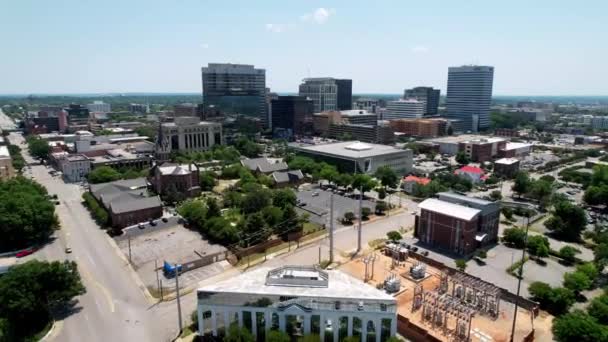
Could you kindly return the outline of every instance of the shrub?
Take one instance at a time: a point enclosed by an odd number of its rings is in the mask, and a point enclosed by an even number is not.
[[[84,192],[82,196],[88,209],[99,226],[104,227],[110,224],[108,212],[104,208],[99,205],[98,201],[94,198],[92,194],[88,192]]]

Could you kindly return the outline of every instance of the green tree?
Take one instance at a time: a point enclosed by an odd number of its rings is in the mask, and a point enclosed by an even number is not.
[[[350,174],[342,173],[343,174],[339,174],[337,178],[336,176],[335,183],[339,186],[345,188],[352,184],[353,178]]]
[[[516,174],[513,186],[512,187],[512,191],[518,194],[519,198],[520,197],[524,194],[530,191],[531,185],[532,184],[528,174],[523,171],[521,171]]]
[[[531,197],[539,201],[543,207],[547,206],[552,193],[552,184],[549,182],[541,180],[532,181],[529,192]]]
[[[297,198],[294,192],[290,189],[279,189],[273,191],[272,196],[272,201],[273,205],[282,209],[288,206],[296,206]]]
[[[229,327],[223,340],[226,342],[255,342],[254,336],[250,333],[248,329],[244,327],[239,327],[239,324],[233,323]]]
[[[266,342],[291,342],[291,338],[290,337],[286,332],[276,330],[272,330],[267,332],[266,338]]]
[[[603,294],[593,299],[589,305],[587,309],[588,313],[598,321],[602,325],[608,326],[608,293],[606,290]]]
[[[10,332],[15,340],[21,341],[43,329],[49,323],[52,309],[63,307],[76,296],[83,294],[85,290],[79,275],[76,263],[72,261],[54,262],[32,260],[23,264],[12,267],[0,279],[0,320],[5,322],[6,330]]]
[[[270,205],[271,201],[271,193],[268,189],[264,189],[258,186],[250,189],[246,194],[243,199],[241,205],[242,212],[246,214],[255,213],[259,212],[266,206]]]
[[[586,342],[608,341],[608,331],[606,327],[598,323],[597,320],[580,310],[575,311],[556,318],[553,322],[552,331],[557,342],[569,342],[573,341]]]
[[[576,272],[580,272],[584,274],[588,277],[591,282],[593,282],[597,279],[599,275],[599,271],[595,264],[591,263],[592,262],[588,262],[577,265],[576,270]]]
[[[238,151],[243,155],[250,158],[256,158],[261,154],[263,150],[261,146],[254,142],[244,137],[242,137],[235,142],[235,146]]]
[[[508,228],[503,230],[503,235],[502,240],[506,243],[514,247],[519,248],[523,248],[525,245],[526,234],[524,230],[519,228]]]
[[[603,269],[608,263],[608,243],[604,242],[597,245],[594,249],[594,262],[598,265],[600,269]]]
[[[356,217],[354,213],[352,212],[346,212],[344,215],[343,219],[343,223],[351,225]]]
[[[100,166],[91,171],[87,176],[89,183],[94,184],[110,182],[115,181],[121,179],[121,174],[116,170],[108,166]]]
[[[262,213],[264,220],[269,227],[274,227],[280,223],[283,219],[283,212],[281,208],[274,206],[266,206],[262,211]]]
[[[303,220],[300,218],[295,210],[294,206],[288,205],[283,210],[282,218],[282,222],[279,226],[278,231],[285,240],[287,234],[301,231],[303,228]]]
[[[490,196],[490,199],[494,201],[498,201],[502,199],[502,195],[501,191],[497,190],[495,190],[491,192],[489,196]]]
[[[47,195],[46,189],[34,181],[21,177],[17,177],[4,181],[0,181],[0,252],[9,251],[27,247],[33,244],[41,242],[47,239],[52,233],[58,224],[55,214],[55,206],[50,200]]]
[[[393,169],[389,166],[380,166],[376,171],[374,175],[380,182],[382,186],[386,189],[387,187],[394,188],[396,187],[399,180],[399,178]]]
[[[213,197],[209,197],[206,201],[207,208],[206,217],[208,219],[221,216],[221,212],[220,207],[217,200]]]
[[[319,172],[319,176],[318,178],[324,179],[326,180],[331,184],[336,181],[336,180],[339,176],[339,174],[335,167],[330,165],[325,165]]]
[[[206,217],[207,209],[206,205],[202,201],[193,199],[189,199],[181,203],[181,205],[177,208],[177,212],[185,219],[191,224],[195,226],[201,230],[204,226]]]
[[[456,155],[455,159],[458,164],[462,165],[466,165],[470,163],[471,161],[464,151],[459,151]]]
[[[244,237],[249,246],[265,241],[269,237],[270,233],[267,226],[263,216],[261,212],[255,212],[247,217],[243,233],[246,235]]]
[[[582,252],[578,249],[574,247],[566,245],[561,248],[560,249],[558,253],[559,253],[560,258],[569,263],[574,263],[576,260],[576,255]]]
[[[563,286],[568,289],[572,290],[575,293],[580,293],[581,291],[589,289],[592,285],[591,279],[583,272],[576,271],[574,272],[564,274]]]
[[[381,215],[384,214],[385,211],[388,210],[388,206],[386,202],[380,200],[376,202],[375,208],[375,212],[377,215]]]
[[[464,272],[465,271],[467,267],[467,263],[466,260],[462,259],[456,259],[455,262],[456,267],[462,272]]]
[[[542,258],[548,256],[550,247],[549,246],[549,241],[546,237],[539,235],[530,235],[527,241],[527,249],[530,255]]]
[[[206,172],[201,173],[200,178],[200,186],[202,191],[212,191],[214,186],[216,185],[215,173],[211,172],[208,171]]]
[[[552,216],[545,222],[545,227],[554,232],[560,238],[570,241],[576,241],[580,240],[580,235],[585,228],[587,223],[586,215],[583,209],[569,202],[563,201],[555,204],[552,212]]]
[[[51,149],[47,141],[42,139],[38,137],[29,137],[27,140],[29,151],[32,157],[39,159],[48,159],[49,154]]]
[[[369,191],[376,187],[377,186],[377,182],[370,177],[369,175],[365,174],[356,174],[353,178],[352,188],[359,190],[362,190],[364,197],[365,192]]]
[[[402,239],[402,235],[397,231],[389,231],[387,234],[387,238],[393,242],[398,241]]]
[[[371,209],[368,207],[362,207],[361,209],[361,213],[363,220],[367,220],[371,214]]]

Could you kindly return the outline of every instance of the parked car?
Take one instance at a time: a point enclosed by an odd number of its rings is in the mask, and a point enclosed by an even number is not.
[[[151,226],[156,226],[157,224],[155,220],[150,220],[149,223]]]
[[[70,247],[66,247],[65,249],[65,253],[69,254],[72,253],[72,249]]]
[[[30,249],[32,248],[18,252],[15,256],[18,258],[21,258],[29,255],[34,253],[34,249]]]
[[[312,193],[313,198],[314,197],[319,196],[319,192],[317,191],[316,191]]]
[[[139,223],[138,226],[139,229],[145,229],[145,224],[141,223]]]
[[[166,217],[164,217],[161,219],[163,223],[164,221],[165,223],[169,221],[168,220]]]

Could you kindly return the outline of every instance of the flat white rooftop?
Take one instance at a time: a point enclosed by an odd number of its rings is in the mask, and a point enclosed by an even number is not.
[[[301,151],[321,154],[330,155],[340,158],[350,158],[355,159],[372,157],[382,155],[405,153],[406,150],[395,148],[396,147],[386,145],[362,143],[358,141],[349,141],[345,142],[341,142],[308,146],[291,145]]]
[[[468,221],[472,220],[473,218],[481,212],[480,210],[448,202],[433,198],[430,198],[425,200],[419,204],[419,208],[445,215]]]
[[[524,148],[528,148],[532,147],[532,144],[516,142],[507,142],[506,147],[505,145],[505,150],[510,150]]]
[[[510,165],[517,163],[519,160],[515,158],[502,158],[495,161],[495,164],[499,164]]]
[[[264,267],[243,273],[233,278],[199,288],[197,291],[221,293],[235,293],[265,295],[308,297],[340,298],[347,299],[366,299],[387,300],[394,301],[395,299],[390,295],[373,287],[338,270],[326,270],[322,271],[328,275],[327,287],[267,285],[267,274],[275,269]],[[309,273],[304,271],[306,274],[303,274],[298,271],[298,277],[304,276]]]

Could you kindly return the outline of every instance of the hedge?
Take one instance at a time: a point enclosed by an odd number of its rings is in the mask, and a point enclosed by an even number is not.
[[[82,196],[83,199],[92,216],[99,225],[103,227],[107,226],[109,223],[109,217],[108,213],[104,208],[100,206],[98,202],[89,192],[85,192]]]

